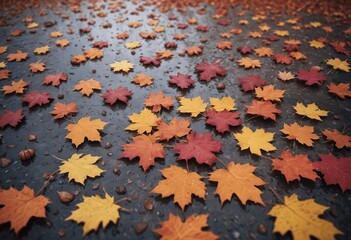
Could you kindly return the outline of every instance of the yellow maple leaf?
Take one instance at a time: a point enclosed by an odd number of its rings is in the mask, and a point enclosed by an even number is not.
[[[62,48],[67,46],[67,45],[71,42],[66,39],[60,39],[56,41],[55,44],[56,46],[60,46]]]
[[[329,208],[315,202],[314,199],[309,199],[301,201],[299,200],[297,195],[294,194],[289,197],[285,196],[284,199],[284,204],[278,204],[273,207],[268,214],[271,216],[276,217],[273,232],[277,232],[284,235],[290,230],[294,239],[308,239],[312,236],[319,239],[334,239],[334,235],[338,234],[342,234],[332,223],[326,220],[318,217]]]
[[[280,102],[283,97],[285,90],[278,90],[274,88],[274,85],[267,85],[262,88],[258,87],[255,88],[256,97],[259,98],[263,98],[263,100],[268,101],[278,101]]]
[[[201,97],[196,97],[192,99],[186,98],[187,97],[182,97],[180,101],[181,105],[178,109],[181,113],[191,113],[192,118],[193,117],[196,117],[201,113],[205,111],[206,109],[207,104],[203,102],[203,101]]]
[[[347,72],[351,71],[350,70],[350,67],[346,60],[344,61],[342,61],[342,60],[338,58],[333,58],[335,59],[331,59],[327,60],[327,64],[332,66],[334,68],[332,69],[338,70],[336,69],[341,70]]]
[[[0,69],[6,68],[6,63],[4,62],[0,62]]]
[[[66,138],[71,139],[73,144],[77,147],[82,143],[83,143],[86,136],[89,141],[101,141],[101,137],[99,131],[97,130],[103,130],[104,126],[108,123],[100,120],[101,119],[90,120],[90,116],[86,117],[84,117],[80,119],[77,123],[73,124],[69,124],[66,128],[69,132],[65,137]]]
[[[261,48],[257,48],[254,50],[255,52],[259,57],[268,56],[268,57],[273,55],[274,54],[271,48],[265,47],[259,47]]]
[[[275,30],[274,33],[275,35],[283,37],[285,36],[289,36],[289,31],[285,30]]]
[[[309,42],[311,47],[313,47],[319,49],[320,48],[324,48],[325,46],[323,43],[315,40],[313,40]]]
[[[133,123],[128,126],[125,130],[136,131],[140,134],[145,133],[143,132],[150,133],[152,129],[152,127],[157,126],[158,121],[162,119],[159,118],[153,114],[151,110],[147,109],[143,109],[140,114],[133,113],[131,116],[128,116],[129,120]]]
[[[140,42],[138,41],[135,41],[131,42],[126,42],[125,44],[126,48],[131,49],[133,49],[138,48],[142,46]]]
[[[47,44],[46,46],[40,47],[34,49],[34,53],[39,54],[47,54],[45,53],[49,52],[49,47]]]
[[[128,60],[124,60],[119,62],[117,61],[113,62],[115,63],[110,64],[110,66],[113,70],[115,72],[124,71],[122,72],[128,73],[132,68],[133,70],[134,64],[130,63]]]
[[[57,38],[62,36],[64,34],[62,32],[56,31],[55,32],[51,32],[50,35],[51,38]]]
[[[303,106],[305,105],[301,103],[297,103],[295,107],[294,105],[294,109],[295,109],[297,114],[305,116],[309,117],[308,118],[317,120],[322,121],[320,117],[322,116],[326,116],[328,115],[328,111],[326,111],[319,109],[317,105],[314,103],[306,105],[308,106]]]
[[[94,88],[96,90],[101,90],[102,88],[100,82],[93,79],[89,79],[85,81],[83,80],[81,80],[78,84],[74,86],[74,90],[80,91],[82,95],[85,95],[90,96],[93,92]]]
[[[242,130],[242,133],[238,133],[234,134],[234,137],[238,140],[238,144],[241,148],[241,150],[249,149],[251,153],[261,156],[261,149],[267,151],[273,151],[277,149],[270,143],[269,142],[273,140],[274,133],[266,132],[262,129],[257,129],[253,131],[249,128],[245,126],[244,126]]]
[[[73,154],[68,160],[62,161],[62,165],[59,168],[61,174],[68,173],[68,175],[69,181],[74,180],[74,181],[83,185],[87,177],[89,177],[93,178],[101,175],[101,173],[105,171],[101,169],[97,166],[92,164],[94,164],[102,157],[98,156],[93,156],[89,154],[84,156],[81,156],[84,154]]]
[[[192,193],[200,198],[205,199],[206,190],[205,189],[205,183],[201,180],[202,176],[201,176],[195,172],[189,172],[182,168],[177,166],[171,165],[170,167],[165,169],[161,170],[162,174],[166,179],[160,181],[156,187],[151,191],[154,193],[158,193],[162,195],[162,198],[165,198],[174,195],[174,203],[178,203],[183,212],[186,205],[190,204],[192,200]]]
[[[37,28],[39,25],[38,23],[34,22],[33,22],[27,25],[28,30],[29,29]]]
[[[252,59],[248,57],[243,57],[242,59],[238,60],[239,66],[243,66],[245,68],[257,68],[255,67],[260,68],[261,66],[261,62],[258,60]]]
[[[109,195],[109,194],[105,193],[105,199],[97,195],[89,197],[83,196],[83,202],[77,204],[78,209],[73,211],[69,217],[64,220],[72,220],[78,223],[84,223],[83,230],[83,236],[93,230],[96,231],[99,227],[101,223],[103,228],[106,228],[110,222],[116,224],[120,217],[119,212],[120,206],[114,203],[114,197]]]
[[[235,106],[235,102],[232,98],[228,96],[229,97],[223,97],[222,99],[214,98],[210,98],[210,102],[214,109],[218,112],[226,110],[230,111],[232,110],[236,110]]]

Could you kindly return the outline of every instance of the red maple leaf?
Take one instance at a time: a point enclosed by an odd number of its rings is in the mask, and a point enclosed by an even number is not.
[[[208,109],[206,113],[206,117],[208,118],[206,121],[207,124],[215,126],[217,131],[221,133],[223,133],[227,131],[230,131],[229,126],[238,126],[242,124],[242,122],[239,117],[240,113],[238,112],[231,112],[227,110],[222,111],[218,112],[213,109]]]
[[[345,48],[345,43],[340,41],[333,41],[328,43],[334,48],[336,52],[344,54],[347,56],[349,56],[349,54],[350,54],[348,49]]]
[[[274,56],[276,63],[280,63],[288,65],[289,64],[292,62],[292,58],[289,55],[285,54],[275,54]]]
[[[178,74],[174,76],[170,76],[170,80],[168,80],[169,83],[174,84],[175,84],[182,89],[186,89],[193,85],[195,82],[195,81],[191,79],[190,75],[185,75],[178,73]]]
[[[104,102],[111,105],[115,104],[117,100],[127,103],[128,101],[128,97],[132,96],[133,94],[133,92],[129,91],[128,88],[124,87],[119,87],[116,89],[109,89],[101,96],[104,98]]]
[[[232,21],[231,20],[227,18],[228,19],[222,19],[217,22],[217,24],[224,26],[230,25]]]
[[[93,47],[96,48],[103,49],[101,48],[108,47],[108,42],[106,41],[100,41],[93,43]]]
[[[35,90],[30,92],[29,92],[26,94],[24,96],[21,100],[22,102],[26,102],[29,103],[29,108],[30,108],[36,105],[41,105],[39,106],[46,104],[50,102],[50,100],[54,99],[50,94],[50,93],[45,91],[41,93],[37,93],[39,92]]]
[[[241,86],[243,90],[243,91],[247,92],[248,91],[253,91],[256,87],[260,87],[266,85],[266,81],[262,79],[261,79],[259,75],[250,75],[245,78],[239,78],[237,79],[241,82]]]
[[[140,61],[144,66],[149,65],[159,66],[161,62],[161,59],[160,58],[156,56],[151,56],[153,57],[140,57]]]
[[[305,85],[310,86],[314,84],[316,84],[321,85],[323,81],[327,80],[325,76],[321,73],[317,72],[319,71],[314,68],[311,68],[310,71],[304,70],[305,69],[300,69],[297,73],[297,74],[296,78],[302,81],[306,81]]]
[[[205,164],[211,165],[215,163],[217,159],[216,155],[212,152],[219,152],[224,144],[220,142],[216,141],[212,139],[212,134],[198,134],[198,136],[196,132],[192,132],[187,135],[187,143],[178,143],[174,148],[175,152],[179,154],[177,160],[181,160],[183,159],[187,161],[192,158],[195,158],[198,163],[200,164],[204,163]]]
[[[202,62],[201,64],[197,64],[196,66],[196,70],[201,72],[200,76],[200,80],[207,81],[207,82],[211,80],[212,78],[217,76],[218,75],[224,76],[227,72],[227,70],[221,67],[220,62],[218,62],[218,61],[211,64],[210,64],[206,62]]]
[[[196,27],[196,30],[202,32],[208,32],[208,27],[205,25],[200,25]]]
[[[88,33],[93,29],[89,27],[83,27],[85,28],[81,28],[79,29],[80,33]]]
[[[244,54],[248,54],[252,53],[252,48],[248,46],[241,46],[237,48],[237,51],[240,52],[240,53],[246,55]]]
[[[21,121],[24,117],[23,109],[20,109],[15,112],[14,112],[11,110],[6,110],[4,113],[0,114],[0,128],[2,128],[6,126],[7,125],[9,125],[13,127],[16,127]]]
[[[165,48],[168,48],[173,49],[177,48],[177,43],[173,42],[167,42],[164,44]]]
[[[299,45],[295,44],[293,44],[285,43],[283,49],[286,51],[290,52],[299,51]]]
[[[11,71],[7,69],[2,69],[4,70],[0,70],[0,80],[4,79],[8,79],[10,74],[11,74]]]
[[[54,86],[59,86],[62,80],[63,81],[67,81],[67,75],[65,73],[62,73],[58,74],[52,74],[45,76],[45,77],[42,83],[47,85],[51,83]]]
[[[177,26],[179,29],[185,29],[189,26],[187,24],[183,23],[178,23]]]
[[[344,157],[336,158],[333,154],[329,153],[330,154],[318,154],[322,161],[313,162],[313,167],[318,171],[324,173],[324,179],[328,185],[333,184],[339,184],[339,185],[344,193],[347,189],[351,189],[351,157]]]

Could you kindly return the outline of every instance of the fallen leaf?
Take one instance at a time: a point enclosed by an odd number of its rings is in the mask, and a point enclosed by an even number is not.
[[[30,66],[30,71],[34,73],[41,72],[45,71],[46,70],[45,65],[46,67],[45,63],[43,63],[39,61],[35,63],[32,63],[28,66]]]
[[[140,60],[139,61],[145,66],[152,65],[158,67],[156,66],[160,66],[161,62],[161,59],[157,56],[153,56],[149,57],[140,57]]]
[[[186,219],[184,223],[181,220],[181,218],[170,213],[169,216],[169,220],[161,222],[161,228],[152,230],[157,234],[161,235],[161,240],[178,240],[182,239],[201,240],[214,240],[219,238],[219,236],[209,231],[204,231],[201,229],[209,227],[207,223],[208,214],[197,215],[192,215]]]
[[[84,51],[84,55],[91,60],[95,59],[99,59],[103,57],[103,52],[97,48],[91,48],[91,49]]]
[[[185,50],[185,51],[189,56],[198,55],[202,53],[202,48],[198,46],[189,46],[191,47],[187,47]]]
[[[173,52],[169,50],[164,50],[166,51],[160,51],[156,52],[157,56],[162,59],[169,59],[173,57]]]
[[[27,224],[32,217],[42,218],[46,218],[46,211],[45,209],[46,205],[50,203],[50,200],[43,195],[35,196],[34,190],[30,188],[26,185],[24,185],[23,189],[19,191],[11,187],[8,190],[0,189],[0,203],[3,207],[0,210],[0,224],[10,222],[10,227],[14,230],[16,234],[19,234],[20,230],[27,225]]]
[[[55,121],[57,119],[63,118],[68,115],[77,113],[77,107],[76,103],[70,103],[66,104],[58,102],[54,105],[54,110],[50,112],[51,114],[56,115],[54,117]]]
[[[304,144],[311,147],[313,146],[313,140],[315,140],[319,139],[318,135],[314,134],[314,130],[313,126],[301,126],[297,123],[295,122],[289,125],[285,123],[283,129],[281,130],[280,131],[288,135],[286,138],[292,140],[297,140],[299,143]]]
[[[266,85],[266,81],[262,79],[261,79],[259,75],[250,75],[245,78],[238,78],[238,80],[241,84],[241,88],[242,88],[244,92],[251,91],[255,89],[256,87],[260,87]]]
[[[292,60],[292,59],[289,55],[285,54],[275,54],[274,56],[276,63],[281,63],[287,65],[291,64]]]
[[[271,48],[265,47],[259,47],[261,48],[257,48],[254,50],[256,54],[260,57],[268,56],[267,57],[273,56],[274,53],[273,52]]]
[[[313,40],[309,42],[309,45],[312,47],[318,49],[326,47],[325,46],[322,42],[314,40]]]
[[[100,134],[98,130],[103,130],[104,127],[107,123],[100,120],[101,119],[90,120],[90,116],[86,117],[84,117],[79,119],[77,123],[71,124],[67,124],[69,125],[65,128],[70,132],[64,137],[70,139],[71,139],[73,144],[77,147],[84,142],[85,137],[90,141],[96,141],[101,142],[101,138]]]
[[[140,42],[138,41],[135,41],[131,42],[126,42],[125,44],[126,48],[130,49],[134,49],[138,48],[142,46]]]
[[[159,139],[157,134],[151,135],[146,135],[143,134],[133,137],[133,143],[122,145],[124,152],[118,158],[128,158],[131,160],[139,156],[139,166],[143,167],[144,172],[152,166],[153,166],[155,162],[155,158],[165,158],[165,153],[162,144],[155,142]]]
[[[252,105],[248,106],[245,106],[247,110],[247,113],[250,114],[261,116],[265,119],[269,119],[268,118],[273,120],[276,121],[276,115],[274,114],[280,114],[281,112],[280,110],[276,108],[276,104],[273,103],[269,101],[258,101],[254,99],[252,102]]]
[[[152,107],[152,111],[156,113],[161,111],[161,106],[167,109],[168,110],[174,105],[174,101],[173,101],[171,96],[164,96],[163,92],[159,92],[156,94],[150,93],[148,97],[144,100],[144,105],[148,107]]]
[[[293,193],[290,197],[284,196],[284,204],[277,204],[272,208],[268,214],[276,218],[274,226],[273,232],[277,232],[284,236],[288,231],[292,231],[291,232],[293,239],[310,239],[311,236],[315,237],[319,239],[334,239],[334,235],[338,234],[342,234],[342,232],[335,228],[332,223],[324,219],[317,217],[329,208],[322,205],[315,203],[313,199],[309,199],[301,201],[299,200],[297,195]]]
[[[58,39],[55,43],[56,46],[60,46],[61,48],[65,47],[69,45],[70,41],[69,41],[66,39]]]
[[[235,164],[234,162],[230,162],[226,169],[218,169],[211,173],[210,174],[209,180],[218,183],[215,193],[219,195],[222,206],[226,200],[230,201],[234,193],[243,205],[246,205],[249,200],[262,205],[263,206],[265,205],[261,197],[262,191],[256,186],[261,186],[266,183],[260,178],[253,174],[256,168],[249,164]]]
[[[280,102],[283,97],[285,90],[281,90],[275,89],[274,85],[267,85],[262,88],[259,87],[255,88],[255,93],[257,98],[263,98],[263,100],[268,101],[278,101]]]
[[[86,57],[83,55],[76,55],[72,57],[71,60],[71,64],[75,65],[79,65],[81,63],[87,62],[85,61],[87,60]]]
[[[131,63],[127,60],[124,60],[119,62],[115,61],[114,63],[110,64],[110,66],[113,70],[115,72],[123,71],[123,72],[127,73],[131,70],[132,70],[134,66],[135,65]]]
[[[335,146],[340,149],[344,147],[350,148],[351,146],[351,136],[345,135],[341,133],[336,129],[331,130],[333,131],[328,130],[324,130],[323,133],[327,138],[328,141],[333,141],[335,142]]]
[[[116,224],[120,217],[119,212],[120,206],[115,203],[114,197],[109,195],[109,194],[105,193],[105,199],[97,195],[89,197],[83,196],[83,202],[77,204],[78,209],[74,210],[70,216],[64,220],[72,220],[78,223],[83,223],[83,236],[87,235],[91,230],[97,231],[100,225],[105,229],[110,222]]]
[[[226,110],[230,111],[232,110],[236,110],[235,105],[235,100],[228,96],[226,97],[221,98],[223,99],[213,98],[209,98],[210,102],[210,103],[217,112],[223,111]]]
[[[52,74],[45,76],[45,77],[42,83],[47,85],[51,83],[54,86],[59,86],[61,83],[61,81],[67,81],[67,74],[63,73],[59,73],[61,74]]]
[[[93,92],[93,90],[101,90],[102,88],[102,87],[99,81],[97,81],[91,78],[92,79],[85,80],[81,80],[78,84],[74,86],[74,90],[79,91],[80,91],[82,95],[90,96]]]
[[[7,79],[11,76],[9,76],[11,73],[11,71],[7,69],[2,69],[4,70],[0,70],[0,80]]]
[[[36,105],[40,105],[39,106],[47,104],[53,99],[54,99],[50,94],[50,93],[45,91],[41,93],[40,93],[35,90],[32,91],[27,93],[26,93],[21,100],[22,102],[26,102],[29,103],[29,108],[30,108]]]
[[[306,81],[305,85],[310,86],[314,84],[321,85],[323,81],[325,81],[327,80],[325,76],[321,73],[317,72],[319,71],[314,68],[311,68],[309,71],[302,69],[299,70],[297,74],[296,78],[302,81]]]
[[[223,133],[227,131],[230,131],[229,126],[238,126],[242,124],[242,122],[239,117],[239,112],[230,112],[226,110],[225,110],[218,112],[212,109],[208,109],[206,112],[206,118],[207,116],[206,124],[212,125],[215,126],[217,131],[221,133]]]
[[[191,130],[191,128],[189,128],[190,124],[189,120],[187,119],[183,119],[179,120],[175,118],[174,118],[170,121],[169,125],[163,121],[159,121],[157,126],[158,132],[157,132],[160,136],[160,140],[168,140],[174,137],[182,137],[188,134]]]
[[[201,113],[205,111],[206,109],[207,104],[203,102],[202,98],[199,96],[192,99],[184,97],[181,97],[180,101],[181,105],[178,109],[181,113],[191,113],[191,117],[196,117]]]
[[[261,66],[261,62],[258,60],[253,59],[248,57],[245,57],[243,58],[239,60],[238,59],[239,66],[242,66],[247,69],[248,68],[260,68]]]
[[[242,133],[235,133],[234,136],[237,140],[241,150],[244,150],[249,149],[252,154],[255,154],[261,156],[261,149],[267,151],[274,151],[277,149],[269,142],[273,141],[273,139],[274,133],[266,132],[262,129],[257,129],[253,131],[249,128],[245,126],[244,126],[242,130]]]
[[[132,79],[132,82],[139,84],[141,87],[153,84],[153,82],[154,78],[147,75],[147,74],[142,73],[140,74],[139,74]]]
[[[34,49],[34,53],[41,55],[39,54],[45,54],[49,52],[49,47],[47,44],[46,46],[40,47]]]
[[[197,163],[202,164],[206,164],[210,166],[216,162],[217,158],[214,153],[220,152],[224,144],[218,141],[214,140],[212,134],[197,134],[196,132],[192,132],[187,135],[187,143],[179,143],[174,147],[174,151],[179,154],[176,160],[184,160],[189,161],[192,157],[196,159]]]
[[[283,72],[279,71],[278,76],[279,79],[283,81],[289,81],[295,78],[295,77],[291,72],[281,71]]]
[[[294,110],[295,108],[297,114],[304,116],[307,116],[308,118],[317,120],[322,121],[320,117],[322,116],[326,116],[328,115],[328,111],[326,111],[319,109],[317,105],[315,103],[309,104],[306,106],[305,107],[302,103],[298,103],[294,106]]]
[[[128,102],[128,98],[132,96],[133,94],[133,92],[129,91],[128,88],[124,87],[119,87],[115,89],[109,89],[101,96],[104,98],[104,102],[111,105],[115,104],[118,101],[116,100],[123,102],[123,103],[127,103]]]
[[[335,83],[330,83],[330,85],[327,85],[328,89],[328,92],[332,93],[343,99],[345,99],[345,97],[351,97],[350,83],[344,84],[345,83],[340,83],[337,85],[333,84]]]
[[[9,126],[15,127],[23,120],[24,116],[23,109],[19,109],[15,112],[11,110],[7,109],[6,111],[1,114],[0,115],[0,128],[4,128],[7,125],[11,125]]]
[[[232,49],[232,43],[229,41],[221,41],[223,42],[218,42],[216,43],[216,47],[222,50],[228,49]]]
[[[29,86],[29,82],[23,81],[22,79],[17,82],[13,81],[12,80],[11,85],[6,85],[2,87],[2,91],[4,91],[4,94],[17,93],[23,93],[26,87]]]
[[[221,67],[221,66],[220,62],[214,62],[210,64],[211,63],[206,62],[202,62],[202,63],[196,65],[196,71],[202,72],[200,74],[200,80],[201,80],[209,82],[210,80],[218,75],[223,76],[227,73],[227,70]]]
[[[200,198],[205,199],[206,190],[205,183],[200,179],[204,178],[195,172],[189,172],[186,170],[177,166],[171,165],[171,167],[160,170],[162,174],[166,179],[160,181],[155,188],[151,191],[152,193],[161,194],[161,197],[164,198],[174,195],[174,203],[178,203],[183,212],[187,205],[191,204],[193,194]]]
[[[28,57],[28,53],[24,52],[20,51],[22,50],[17,50],[16,53],[12,53],[7,56],[6,59],[9,61],[14,61],[19,62],[23,60],[26,60]]]
[[[174,84],[175,84],[182,89],[186,89],[193,85],[195,82],[195,81],[191,79],[190,75],[185,75],[178,73],[178,74],[174,76],[170,76],[170,80],[168,80],[169,83]]]
[[[129,120],[133,123],[128,126],[125,130],[135,131],[139,134],[145,133],[143,132],[149,133],[152,131],[152,127],[153,127],[157,126],[157,122],[162,119],[159,118],[155,115],[148,109],[144,109],[138,114],[134,113],[130,116],[128,116]]]
[[[340,70],[346,72],[350,72],[350,66],[345,59],[345,61],[343,61],[338,58],[333,58],[335,59],[330,59],[326,62],[327,64],[332,66],[334,70]]]

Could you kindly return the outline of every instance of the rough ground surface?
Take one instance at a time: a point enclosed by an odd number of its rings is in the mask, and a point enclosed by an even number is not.
[[[11,186],[19,190],[26,184],[37,192],[44,184],[43,174],[57,170],[61,162],[50,155],[66,159],[74,153],[84,153],[102,157],[98,164],[104,170],[103,177],[87,180],[85,186],[68,181],[67,175],[58,174],[43,193],[52,203],[47,206],[47,219],[33,219],[20,233],[18,237],[24,239],[57,239],[62,232],[67,240],[82,237],[82,227],[74,222],[65,220],[85,196],[104,195],[104,190],[117,199],[129,197],[131,201],[123,201],[119,204],[129,211],[121,211],[121,216],[117,225],[110,224],[107,228],[88,234],[85,239],[110,239],[114,238],[137,239],[153,239],[158,237],[151,230],[160,227],[159,222],[167,220],[169,212],[181,216],[183,220],[193,214],[209,213],[209,229],[224,239],[290,239],[291,235],[272,234],[274,219],[267,214],[278,200],[271,188],[281,197],[296,193],[300,199],[314,198],[316,202],[329,207],[323,216],[345,234],[338,235],[336,239],[348,239],[351,235],[351,193],[349,189],[343,193],[338,185],[327,186],[324,180],[319,179],[315,182],[305,179],[287,184],[280,172],[272,172],[270,160],[252,155],[249,151],[241,151],[232,133],[240,132],[241,127],[232,127],[230,133],[220,134],[212,127],[205,125],[205,116],[190,119],[192,129],[202,133],[213,133],[216,140],[226,143],[218,157],[223,162],[249,163],[257,167],[255,173],[265,181],[266,185],[261,188],[265,207],[250,202],[244,207],[234,195],[231,201],[221,205],[218,196],[214,195],[216,185],[205,180],[208,194],[205,201],[193,197],[193,203],[183,211],[173,203],[173,197],[163,199],[150,192],[163,178],[159,170],[174,164],[185,167],[184,161],[176,162],[176,155],[172,148],[166,148],[166,158],[158,160],[145,174],[138,165],[137,160],[116,160],[122,152],[121,145],[130,142],[134,134],[124,130],[130,123],[127,117],[142,110],[144,99],[151,93],[162,91],[174,99],[178,93],[190,98],[200,96],[209,104],[209,97],[232,96],[244,125],[253,129],[262,128],[270,132],[275,132],[274,145],[278,150],[271,154],[278,157],[283,150],[289,149],[296,154],[308,154],[312,161],[318,160],[318,153],[325,154],[331,152],[337,156],[351,156],[349,148],[338,149],[330,142],[326,142],[321,132],[325,129],[339,129],[350,136],[351,110],[351,98],[342,100],[328,93],[326,85],[332,82],[350,83],[350,74],[333,69],[325,64],[325,60],[336,57],[344,60],[349,57],[337,53],[327,43],[324,49],[316,49],[309,46],[308,42],[321,37],[331,40],[351,41],[350,36],[342,32],[348,28],[342,22],[328,23],[324,17],[300,13],[301,20],[296,24],[302,28],[296,31],[286,22],[291,16],[269,16],[264,20],[255,20],[252,12],[246,11],[241,16],[239,8],[230,9],[227,16],[232,22],[227,26],[218,25],[216,20],[210,17],[216,9],[207,6],[205,15],[196,13],[202,7],[192,8],[182,14],[178,12],[160,13],[150,5],[137,15],[130,14],[139,6],[128,2],[125,9],[112,13],[106,8],[107,16],[102,18],[95,15],[99,12],[88,8],[89,4],[81,3],[81,12],[74,13],[66,6],[53,10],[47,9],[47,15],[39,16],[38,12],[46,7],[29,9],[6,20],[12,25],[0,27],[0,46],[8,46],[8,51],[0,55],[0,61],[6,61],[7,54],[20,50],[29,53],[29,59],[21,62],[7,62],[7,68],[12,71],[10,78],[0,81],[0,87],[22,79],[31,82],[27,90],[49,91],[55,99],[48,105],[29,109],[27,104],[20,103],[21,95],[1,95],[0,100],[1,113],[8,109],[24,108],[25,120],[15,128],[9,126],[2,129],[2,142],[0,146],[0,153],[13,160],[11,165],[0,170],[0,188],[7,189]],[[253,119],[246,112],[245,105],[250,105],[255,94],[242,92],[237,78],[257,74],[278,89],[286,89],[283,101],[277,105],[282,112],[276,122],[258,117]],[[69,103],[77,102],[78,113],[73,119],[89,116],[109,123],[103,131],[101,143],[84,142],[77,150],[65,136],[68,120],[54,121],[50,112],[57,101]],[[294,60],[291,65],[276,64],[272,57],[258,57],[253,53],[248,56],[261,61],[262,68],[247,70],[238,66],[237,62],[242,56],[235,48],[246,45],[254,48],[262,46],[264,41],[275,30],[288,30],[290,35],[268,45],[276,53],[283,53],[283,42],[287,39],[297,39],[303,41],[299,50],[307,56],[307,60]],[[305,125],[313,125],[320,138],[311,149],[286,139],[280,131],[285,123],[295,122]],[[320,86],[307,87],[300,81],[281,82],[277,77],[278,71],[286,70],[295,73],[301,68],[308,69],[315,65],[320,66],[328,81]],[[160,67],[144,67],[139,61],[139,56],[151,56],[164,49],[164,42],[173,41],[173,33],[186,33],[186,40],[177,41],[178,46],[171,60],[162,60]],[[207,83],[199,81],[194,66],[203,61],[211,62],[219,60],[228,73]],[[108,41],[108,47],[104,49],[104,57],[99,60],[88,61],[80,66],[72,66],[70,62],[72,56],[91,48],[92,43],[98,41]],[[313,103],[330,113],[321,122],[306,119],[295,114],[293,107],[298,102]],[[127,104],[105,105],[100,95],[107,90],[119,86],[128,87],[134,94]],[[196,81],[194,87],[182,91],[168,84],[169,76],[177,73],[190,74]],[[89,98],[72,89],[78,82],[92,78],[101,82],[102,91],[93,93]],[[159,16],[159,25],[166,27],[164,33],[158,33],[155,40],[143,40],[138,33],[142,31],[152,31],[153,27],[147,24],[151,13]],[[68,74],[68,80],[57,87],[41,85],[44,76],[61,72]],[[113,73],[109,64],[123,60],[128,60],[136,65],[130,74]],[[219,161],[212,167],[199,165],[189,160],[189,169],[205,176],[214,169],[224,167]],[[146,73],[154,78],[154,84],[144,87],[131,83],[131,78],[140,73]],[[25,163],[18,159],[19,150],[30,147],[36,149],[36,156],[32,161]],[[48,35],[54,31],[61,31],[70,44],[63,49],[54,45],[56,40]],[[74,201],[68,204],[60,203],[56,193],[63,190],[78,193]],[[160,116],[168,123],[173,117],[190,117],[186,114],[180,114],[176,109],[179,105],[177,101],[172,110],[161,112]],[[196,56],[178,56],[186,47],[194,45],[203,46],[203,54]],[[33,74],[29,70],[29,64],[40,60],[46,64],[46,72]],[[258,26],[263,23],[269,25],[272,29],[264,33],[261,39],[247,36],[250,31],[259,31]],[[30,33],[22,19],[31,15],[39,25],[35,33]],[[79,28],[88,27],[88,22],[78,20],[84,16],[97,21],[89,34],[79,34]],[[9,229],[9,224],[2,224],[0,228],[0,239],[18,238]],[[324,26],[330,26],[335,30],[329,34],[320,27],[308,28],[303,26],[312,22],[319,22]],[[214,45],[220,41],[232,41],[233,50],[220,50]],[[219,33],[228,32],[234,28],[242,29],[242,33],[225,40]],[[198,23],[185,29],[177,29],[177,23],[187,23],[188,18],[196,18]],[[45,55],[34,55],[33,48],[50,45],[50,52]],[[144,233],[137,235],[134,229],[138,222],[145,222],[149,225]],[[132,41],[140,41],[143,47],[133,50],[127,49],[124,44]],[[143,207],[143,200],[150,197],[155,208],[150,212]],[[144,24],[139,28],[129,28],[126,23],[138,20]],[[119,40],[114,35],[126,31],[131,36],[126,40]],[[11,31],[17,29],[27,30],[19,37],[10,36]],[[208,25],[209,32],[199,32],[194,29],[199,25]],[[126,186],[126,194],[116,194],[116,186]],[[261,234],[257,229],[261,223],[267,228],[267,234]],[[30,143],[27,139],[29,134],[35,134],[38,140]],[[45,21],[57,22],[53,27],[44,28]],[[223,91],[216,89],[217,83],[224,83],[226,87]],[[114,22],[117,17],[127,18],[123,24]],[[113,27],[105,29],[101,26],[105,22],[111,23]],[[103,147],[108,141],[113,145],[109,150]],[[121,168],[120,176],[113,172],[114,168]],[[248,20],[248,25],[240,25],[239,20]],[[66,33],[68,27],[76,32],[70,35]],[[174,146],[177,140],[172,140],[166,144]],[[177,20],[168,20],[171,15],[177,16]],[[88,35],[94,36],[94,41],[88,41]],[[64,94],[64,99],[58,100],[58,94]],[[200,42],[201,38],[207,38],[207,43]],[[100,184],[97,190],[92,189],[95,184]],[[278,26],[278,22],[285,22],[285,26]],[[61,15],[54,14],[59,9]],[[63,15],[67,15],[69,19],[63,19]]]

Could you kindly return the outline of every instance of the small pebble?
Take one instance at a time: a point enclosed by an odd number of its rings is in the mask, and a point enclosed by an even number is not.
[[[267,229],[265,225],[263,224],[259,224],[257,229],[260,234],[265,235],[267,234]]]
[[[62,147],[59,147],[57,150],[57,152],[62,152],[63,151]]]
[[[31,134],[29,135],[28,136],[28,140],[31,141],[36,141],[37,139],[36,135]]]
[[[58,234],[59,237],[64,237],[66,232],[65,233],[65,229],[64,228],[60,228],[62,229],[59,229]]]
[[[96,73],[96,69],[94,69],[93,68],[92,73]]]
[[[105,145],[105,149],[108,149],[112,147],[112,144],[109,142],[108,141]]]
[[[101,160],[100,163],[101,166],[105,166],[106,165],[106,161],[105,160]]]
[[[122,186],[117,186],[116,188],[116,192],[119,194],[125,194],[127,190],[126,191],[126,187]]]
[[[64,203],[68,203],[72,202],[75,198],[75,195],[72,193],[66,191],[62,191],[60,192],[56,192],[58,193],[58,197],[61,202]]]
[[[97,183],[93,185],[92,190],[98,190],[99,188],[99,183]]]
[[[7,147],[8,148],[10,149],[15,148],[15,145],[13,144],[8,144]]]
[[[135,55],[136,52],[133,50],[131,52],[132,55]]]
[[[149,210],[150,212],[154,207],[154,205],[152,200],[148,198],[146,198],[145,200],[144,198],[143,204],[145,209]]]
[[[107,113],[104,109],[101,113],[102,116],[106,116]]]
[[[114,154],[111,152],[110,152],[106,155],[111,156]]]
[[[225,84],[223,83],[218,83],[217,85],[217,89],[220,90],[226,89],[225,88]]]
[[[134,229],[136,234],[140,234],[144,232],[148,226],[147,223],[143,222],[140,222],[136,224]]]
[[[61,93],[57,95],[58,100],[59,99],[63,99],[64,98],[64,94]]]
[[[121,172],[120,168],[116,167],[118,168],[114,168],[113,171],[115,174],[119,175]]]
[[[230,56],[228,59],[231,61],[234,61],[235,60],[234,56]]]

